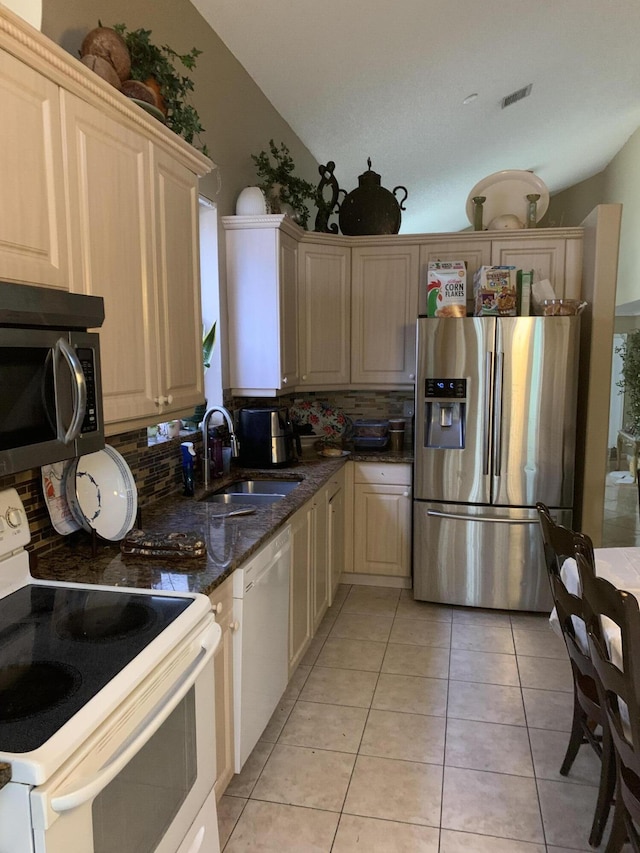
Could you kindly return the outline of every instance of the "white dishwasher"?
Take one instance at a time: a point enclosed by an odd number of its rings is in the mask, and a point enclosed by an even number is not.
[[[288,646],[290,551],[290,527],[288,526],[262,548],[243,566],[233,572],[234,621],[240,623],[233,640],[235,772],[239,773],[265,728],[287,686],[288,678]]]

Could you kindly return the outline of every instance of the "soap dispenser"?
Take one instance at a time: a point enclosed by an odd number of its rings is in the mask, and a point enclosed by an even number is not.
[[[194,495],[194,463],[196,454],[193,442],[181,442],[182,464],[182,468],[184,488],[183,494],[190,497]]]

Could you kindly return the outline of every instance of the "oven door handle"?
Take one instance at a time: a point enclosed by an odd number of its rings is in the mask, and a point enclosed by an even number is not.
[[[52,797],[50,805],[54,812],[61,813],[70,811],[94,799],[121,771],[163,724],[191,688],[216,651],[221,635],[221,627],[212,621],[201,640],[201,650],[193,662],[170,692],[167,699],[155,706],[142,723],[142,731],[138,731],[125,741],[113,757],[95,774],[87,779],[82,780],[71,790]]]
[[[55,344],[55,362],[57,363],[61,355],[67,363],[72,377],[73,401],[73,413],[72,420],[66,432],[59,426],[58,437],[66,446],[80,434],[85,415],[87,398],[86,382],[82,366],[74,349],[65,338],[61,337]]]

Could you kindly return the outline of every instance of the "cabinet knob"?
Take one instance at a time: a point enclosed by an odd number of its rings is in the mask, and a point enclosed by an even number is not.
[[[282,382],[283,385],[286,385],[288,381],[288,379],[285,375],[285,377],[283,377]]]
[[[404,497],[408,497],[410,496],[410,492],[408,491],[404,491],[403,494]]]
[[[222,611],[223,610],[223,606],[222,602],[217,602],[212,608],[212,609],[214,613],[219,615]]]
[[[302,380],[306,381],[307,379],[307,375],[305,374],[306,375],[302,375]]]
[[[154,398],[154,404],[157,406],[162,404],[163,400],[163,398],[161,397],[158,397]]]
[[[165,402],[170,405],[171,404],[173,403],[173,396],[171,395],[169,395],[165,398]]]
[[[234,632],[238,630],[239,630],[240,626],[238,619],[230,624],[230,630]]]
[[[415,378],[415,374],[411,373],[410,375],[409,373],[409,378],[410,380],[414,380]]]

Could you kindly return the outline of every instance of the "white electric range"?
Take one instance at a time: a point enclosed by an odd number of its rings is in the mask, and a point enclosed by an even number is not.
[[[11,765],[11,781],[0,790],[0,853],[219,853],[215,797],[214,654],[221,635],[206,595],[39,581],[30,577],[26,545],[30,540],[27,517],[16,490],[0,491],[0,760]]]

